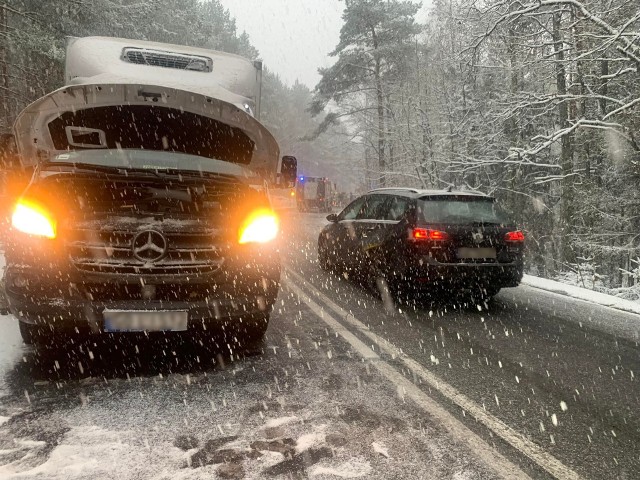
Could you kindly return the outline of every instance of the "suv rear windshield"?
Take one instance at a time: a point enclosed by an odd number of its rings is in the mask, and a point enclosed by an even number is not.
[[[417,208],[418,212],[418,222],[422,224],[436,223],[455,224],[482,223],[504,224],[508,222],[507,218],[493,198],[481,198],[455,197],[453,198],[422,198],[418,200]]]

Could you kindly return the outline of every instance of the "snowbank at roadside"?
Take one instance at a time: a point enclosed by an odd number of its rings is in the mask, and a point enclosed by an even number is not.
[[[640,314],[640,303],[638,303],[591,290],[546,279],[529,275],[524,275],[522,284],[543,290],[567,296],[589,302],[601,305],[636,314]]]

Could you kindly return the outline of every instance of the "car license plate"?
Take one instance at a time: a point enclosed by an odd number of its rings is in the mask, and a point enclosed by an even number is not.
[[[188,326],[188,311],[139,311],[113,310],[105,309],[103,312],[104,326],[104,330],[108,332],[174,331],[186,331]]]
[[[496,258],[496,252],[495,248],[460,248],[457,252],[457,256],[461,259],[485,259],[489,258],[494,259]]]

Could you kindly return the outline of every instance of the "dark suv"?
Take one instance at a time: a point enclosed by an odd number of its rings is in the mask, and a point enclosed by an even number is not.
[[[372,279],[384,278],[394,292],[424,291],[431,292],[471,292],[474,296],[487,298],[495,295],[502,287],[517,287],[522,278],[524,235],[504,214],[493,197],[469,191],[434,191],[405,188],[391,188],[374,190],[356,199],[339,214],[326,217],[331,223],[322,230],[318,242],[318,258],[323,269],[342,269]]]

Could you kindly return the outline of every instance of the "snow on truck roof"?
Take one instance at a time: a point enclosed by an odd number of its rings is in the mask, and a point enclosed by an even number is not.
[[[253,115],[258,106],[261,70],[261,63],[252,61],[240,56],[223,52],[193,47],[146,41],[106,37],[68,37],[67,44],[65,71],[65,85],[94,84],[137,84],[154,85],[193,92],[230,103]]]

